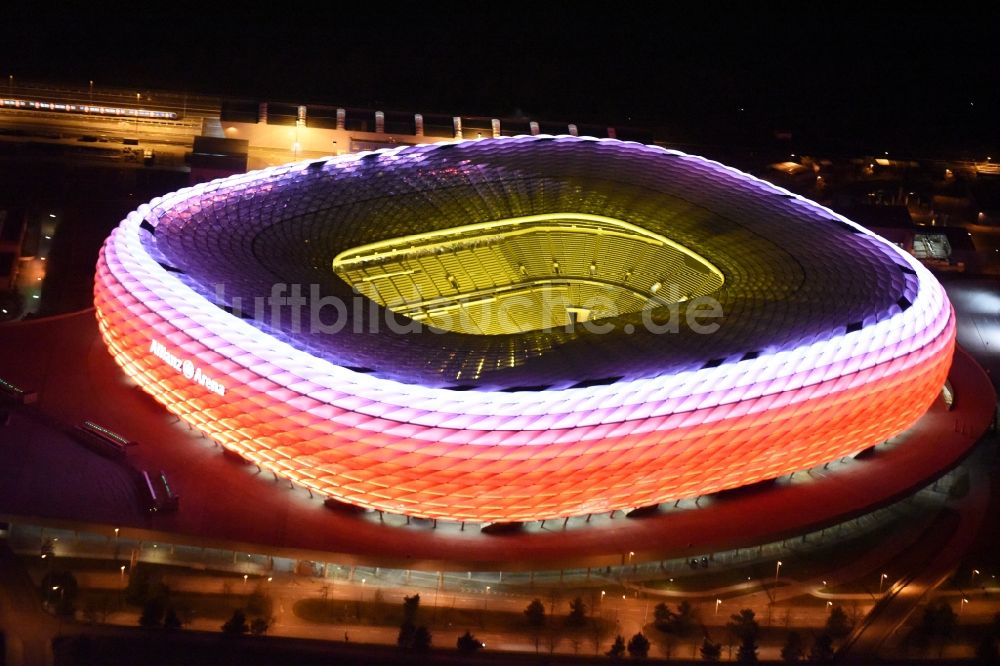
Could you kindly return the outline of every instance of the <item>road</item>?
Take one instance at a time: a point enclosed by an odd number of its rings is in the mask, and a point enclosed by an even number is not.
[[[979,533],[990,501],[989,458],[993,452],[981,450],[974,454],[987,461],[968,465],[970,476],[970,492],[957,507],[960,517],[959,527],[940,548],[936,556],[926,561],[921,569],[912,572],[895,590],[891,598],[872,615],[867,623],[859,628],[849,641],[845,652],[853,658],[864,659],[876,657],[880,650],[899,646],[899,631],[920,605],[948,580]],[[951,277],[943,282],[956,309],[959,341],[988,372],[995,386],[1000,368],[1000,304],[996,280],[959,277]]]
[[[116,118],[29,111],[16,111],[0,110],[0,135],[7,135],[18,140],[29,137],[36,139],[69,139],[75,141],[82,136],[92,136],[120,143],[122,138],[137,138],[144,142],[190,146],[193,137],[202,132],[202,118],[190,118],[179,121]]]
[[[0,626],[4,629],[6,645],[6,663],[15,666],[49,666],[52,661],[51,643],[58,630],[58,622],[42,610],[37,591],[10,550],[0,540]]]
[[[376,585],[377,581],[327,581],[290,576],[279,576],[270,581],[260,578],[245,583],[231,577],[223,579],[208,575],[169,576],[164,579],[173,593],[221,594],[249,594],[259,587],[272,599],[275,621],[269,633],[286,637],[313,638],[340,641],[347,634],[351,641],[395,644],[398,628],[393,626],[371,626],[354,623],[318,624],[299,617],[292,611],[296,602],[306,599],[353,600],[371,600],[377,595],[388,604],[401,604],[405,595],[421,594],[422,621],[429,622],[436,645],[452,645],[464,631],[469,630],[494,650],[535,651],[534,638],[526,631],[498,631],[490,626],[489,614],[483,621],[461,626],[444,626],[433,621],[438,609],[451,608],[490,611],[503,611],[519,615],[533,598],[541,599],[552,617],[566,616],[572,592],[564,592],[554,600],[549,590],[515,591],[445,589],[438,591]],[[588,596],[584,602],[593,606],[592,615],[604,618],[612,629],[595,637],[593,632],[583,631],[575,636],[570,631],[560,631],[555,641],[547,633],[540,638],[540,649],[565,653],[592,650],[597,639],[599,652],[607,651],[616,633],[628,637],[640,631],[650,621],[657,598],[639,598],[629,593],[624,596],[611,594],[592,602]],[[721,638],[730,614],[741,608],[757,606],[751,598],[730,599],[717,613],[714,603],[703,600],[706,591],[691,595],[702,622]],[[781,622],[775,621],[777,627],[789,622],[796,627],[819,628],[825,623],[828,610],[824,604],[806,604],[783,609]],[[77,577],[82,586],[118,592],[128,582],[114,571],[78,573]],[[139,619],[137,611],[111,613],[108,622],[134,627]],[[219,631],[222,620],[218,618],[195,618],[188,626],[193,629]],[[700,644],[700,636],[692,636],[688,642],[693,646]],[[765,624],[765,610],[758,605],[758,615]]]
[[[900,638],[897,634],[921,604],[935,590],[951,577],[966,551],[977,537],[989,500],[989,481],[987,468],[983,465],[969,465],[970,481],[970,492],[957,506],[959,513],[959,525],[950,538],[943,542],[932,557],[926,559],[923,567],[910,573],[893,587],[884,604],[878,606],[850,638],[842,652],[853,659],[875,659],[883,648],[898,648]]]

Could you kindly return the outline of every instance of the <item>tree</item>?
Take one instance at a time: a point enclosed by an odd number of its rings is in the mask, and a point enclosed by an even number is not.
[[[721,644],[712,642],[708,636],[706,635],[701,646],[700,651],[703,661],[718,662],[721,657],[722,648]]]
[[[916,628],[917,643],[926,646],[931,639],[938,639],[940,643],[940,650],[943,652],[945,642],[952,637],[957,618],[955,613],[947,602],[940,602],[929,604],[925,609],[921,621]]]
[[[425,651],[430,649],[432,641],[432,634],[426,626],[421,625],[416,628],[413,638],[413,649],[419,651]]]
[[[554,654],[555,651],[561,640],[559,628],[551,624],[544,633],[545,643],[550,654]]]
[[[415,623],[417,612],[419,610],[420,596],[421,595],[417,594],[411,597],[409,596],[404,597],[403,606],[403,623]]]
[[[536,653],[538,652],[541,640],[542,630],[545,625],[545,609],[542,601],[536,598],[525,607],[524,613],[535,647]]]
[[[166,610],[166,597],[155,596],[148,599],[143,605],[143,609],[138,621],[140,626],[147,628],[152,628],[159,627],[164,621]]]
[[[834,656],[833,641],[829,635],[824,633],[816,637],[813,642],[809,655],[809,661],[819,663],[827,663],[832,662]]]
[[[257,617],[252,620],[249,625],[249,630],[252,635],[257,636],[265,635],[270,625],[270,623],[268,619],[261,617]]]
[[[182,628],[183,623],[173,607],[167,607],[163,621],[163,627],[168,630],[174,630]]]
[[[417,594],[411,597],[409,596],[404,597],[403,606],[403,618],[397,638],[397,645],[402,648],[411,649],[416,647],[417,634],[418,628],[415,623],[421,597]]]
[[[53,602],[56,612],[61,615],[72,615],[75,611],[75,602],[78,592],[78,584],[73,574],[67,571],[48,572],[42,579],[42,588],[46,595],[47,600]]]
[[[413,648],[416,632],[416,626],[411,622],[405,621],[401,624],[397,638],[397,645],[402,648]]]
[[[604,622],[599,619],[593,619],[589,626],[589,637],[593,645],[595,657],[599,654],[600,648],[607,636],[609,632],[608,626]]]
[[[607,656],[618,658],[624,656],[626,649],[624,638],[620,635],[617,635],[613,644],[609,651],[607,652]]]
[[[654,607],[654,626],[659,630],[666,633],[673,633],[674,625],[677,616],[669,607],[666,603],[661,602]]]
[[[148,598],[151,581],[151,577],[148,569],[143,563],[139,562],[130,570],[125,595],[125,599],[128,603],[137,605],[144,604]]]
[[[673,635],[664,633],[654,637],[661,654],[665,659],[670,660],[673,654],[674,640]]]
[[[744,642],[750,639],[756,640],[759,633],[759,625],[755,619],[755,614],[753,610],[749,609],[742,609],[739,613],[731,615],[731,619],[727,626],[729,630],[739,641]]]
[[[674,633],[680,636],[685,636],[689,635],[697,623],[697,614],[695,608],[687,601],[682,601],[678,606],[678,610],[674,619]]]
[[[544,625],[545,621],[545,612],[544,605],[541,600],[536,598],[528,604],[524,611],[524,614],[527,619],[528,625],[532,627],[540,627]]]
[[[459,651],[468,654],[473,654],[484,647],[482,643],[473,635],[467,630],[464,634],[457,639],[457,647]]]
[[[801,660],[804,655],[804,648],[801,636],[797,631],[791,631],[787,637],[786,642],[781,651],[781,658],[784,662],[789,664],[796,663]]]
[[[676,612],[672,611],[666,603],[659,603],[654,609],[654,626],[660,631],[681,636],[688,635],[697,622],[697,618],[694,607],[687,601],[683,601],[678,606]]]
[[[426,626],[416,626],[408,622],[404,622],[401,626],[397,641],[398,646],[406,649],[421,650],[421,651],[429,649],[431,642],[431,634]]]
[[[947,602],[940,602],[926,606],[921,625],[931,636],[936,636],[944,638],[950,638],[957,620],[957,616],[951,607]]]
[[[646,658],[648,655],[650,647],[650,642],[640,631],[630,639],[627,646],[627,650],[630,656],[637,659]]]
[[[231,617],[222,625],[222,632],[229,635],[242,635],[248,632],[249,628],[245,613],[240,609],[235,609]]]
[[[843,608],[839,605],[834,605],[831,608],[826,624],[826,632],[833,638],[837,639],[846,637],[850,632],[852,628],[851,622]]]
[[[993,666],[1000,663],[1000,656],[995,639],[987,633],[977,645],[975,653],[977,663],[987,666]]]
[[[576,597],[570,604],[570,611],[567,620],[567,624],[576,627],[581,627],[585,625],[586,621],[586,606],[580,597]]]
[[[742,638],[737,654],[737,662],[743,664],[756,664],[758,660],[757,652],[758,648],[755,636],[748,636]]]

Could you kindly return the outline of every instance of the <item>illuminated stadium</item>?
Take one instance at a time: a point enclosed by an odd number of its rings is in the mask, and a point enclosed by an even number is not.
[[[858,453],[913,426],[938,396],[950,368],[955,338],[954,314],[941,286],[914,258],[826,208],[718,163],[660,148],[610,140],[539,136],[408,147],[287,165],[209,183],[158,198],[129,215],[104,243],[94,293],[100,332],[118,365],[167,409],[229,450],[311,491],[353,505],[412,516],[463,521],[524,521],[642,507],[752,484]]]

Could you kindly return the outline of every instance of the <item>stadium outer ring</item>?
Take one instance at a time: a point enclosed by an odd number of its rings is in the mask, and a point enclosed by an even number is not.
[[[835,338],[756,358],[674,375],[620,381],[612,385],[521,393],[458,391],[412,385],[349,370],[296,349],[215,306],[151,258],[140,241],[140,229],[153,206],[171,208],[225,192],[227,187],[307,169],[312,160],[206,183],[159,198],[129,214],[107,240],[100,254],[95,282],[95,305],[101,336],[119,366],[166,408],[228,449],[305,488],[359,506],[420,517],[482,522],[534,520],[632,508],[743,486],[854,454],[909,428],[930,406],[945,381],[954,348],[955,319],[942,287],[917,260],[892,247],[917,276],[919,287],[911,308]],[[814,207],[872,236],[850,221],[801,197],[716,163],[686,155]],[[358,161],[366,153],[332,158],[330,162]]]

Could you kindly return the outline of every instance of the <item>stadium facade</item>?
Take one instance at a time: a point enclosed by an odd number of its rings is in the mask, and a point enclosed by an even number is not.
[[[942,286],[911,256],[824,207],[717,163],[665,149],[604,139],[535,136],[417,146],[299,163],[219,180],[158,198],[129,215],[107,240],[99,258],[94,298],[101,335],[119,366],[166,408],[231,451],[314,492],[359,506],[420,517],[489,522],[541,519],[639,507],[740,487],[857,453],[909,428],[924,414],[944,385],[954,349],[955,319]]]

